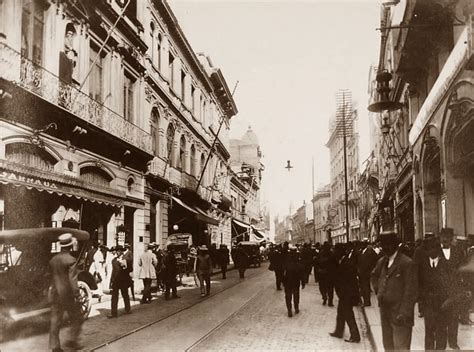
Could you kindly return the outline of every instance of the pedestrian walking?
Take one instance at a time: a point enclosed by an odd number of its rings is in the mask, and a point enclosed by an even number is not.
[[[331,250],[329,242],[325,241],[322,246],[321,250],[316,259],[315,271],[318,278],[319,285],[319,289],[323,300],[322,304],[324,305],[328,304],[329,307],[333,307],[334,287],[334,281],[337,275],[336,271],[336,267],[337,263],[334,255]]]
[[[107,318],[115,318],[119,315],[117,314],[118,307],[119,291],[122,296],[124,302],[125,310],[125,314],[131,314],[130,299],[128,290],[131,286],[131,278],[129,274],[129,270],[127,267],[127,260],[123,258],[124,248],[121,246],[117,246],[112,249],[113,254],[114,252],[115,257],[112,261],[112,270],[110,282],[110,287],[112,296],[111,301],[111,313]]]
[[[177,294],[177,283],[176,276],[178,273],[177,263],[173,247],[168,245],[167,252],[164,258],[162,267],[163,279],[165,286],[165,298],[166,300],[170,299],[170,293],[172,294],[172,298],[181,298]]]
[[[359,343],[361,339],[352,307],[358,305],[360,297],[357,276],[357,265],[356,250],[350,242],[345,245],[339,244],[336,245],[336,258],[338,258],[336,281],[335,287],[338,298],[336,325],[334,332],[330,333],[331,336],[339,338],[343,337],[345,326],[347,323],[350,333],[350,338],[343,340],[349,343]]]
[[[271,251],[269,255],[270,266],[269,267],[270,270],[274,271],[275,275],[276,289],[278,290],[282,290],[281,286],[283,281],[284,267],[284,263],[283,258],[282,249],[281,245],[277,245],[276,247],[272,247]]]
[[[310,274],[312,269],[313,259],[313,251],[311,248],[310,244],[309,244],[305,242],[302,247],[300,255],[302,264],[303,264],[304,268],[304,278],[305,284],[308,284]]]
[[[411,343],[412,329],[414,322],[414,306],[417,298],[418,290],[418,285],[417,272],[415,264],[411,259],[398,251],[398,241],[397,234],[391,231],[381,233],[380,238],[382,249],[384,256],[377,262],[376,266],[371,275],[371,283],[377,296],[380,310],[383,343],[385,350],[409,350]]]
[[[424,312],[425,334],[425,350],[445,350],[447,345],[447,338],[448,320],[446,315],[442,308],[443,303],[449,298],[449,288],[451,280],[449,276],[447,264],[445,260],[441,257],[439,239],[432,237],[426,237],[423,241],[423,246],[427,254],[421,260],[419,264],[419,301],[423,302]]]
[[[127,243],[125,243],[123,247],[124,249],[123,258],[126,262],[127,264],[126,269],[130,278],[130,285],[132,297],[134,301],[135,301],[134,291],[135,293],[134,287],[133,272],[134,274],[133,261],[133,254],[131,250],[131,246]]]
[[[139,279],[143,280],[144,289],[142,298],[140,302],[142,304],[150,303],[152,299],[151,288],[152,280],[156,279],[156,271],[155,267],[157,264],[157,259],[155,254],[150,250],[148,245],[145,243],[144,252],[140,257],[138,264],[140,266]]]
[[[97,289],[93,293],[94,296],[98,297],[98,300],[100,303],[103,295],[103,282],[105,278],[105,259],[103,253],[101,249],[102,245],[97,247],[92,257],[92,262],[89,268],[89,272],[92,274],[97,285]]]
[[[210,278],[212,273],[213,267],[212,261],[207,246],[204,245],[199,247],[197,256],[195,262],[194,272],[197,274],[199,281],[200,285],[201,297],[208,296],[210,293],[211,286],[211,282]]]
[[[234,264],[237,269],[238,269],[239,273],[239,278],[244,280],[245,276],[245,272],[247,268],[249,265],[249,257],[247,253],[245,251],[240,243],[239,243],[235,249],[234,258]]]
[[[230,260],[229,257],[229,251],[226,245],[225,244],[221,244],[219,248],[218,255],[219,264],[221,271],[222,275],[222,279],[226,279],[227,266],[228,266]]]
[[[442,252],[441,255],[446,260],[448,268],[449,276],[456,279],[454,281],[458,287],[456,289],[458,292],[461,288],[461,279],[458,270],[461,265],[465,262],[465,255],[460,247],[453,245],[454,230],[451,228],[443,228],[440,232],[440,239]],[[448,344],[451,349],[459,349],[458,342],[458,330],[460,311],[459,306],[454,306],[448,313]]]
[[[362,304],[365,306],[371,306],[371,298],[370,277],[371,273],[375,266],[377,262],[377,255],[372,246],[368,241],[368,239],[364,239],[362,242],[362,249],[359,256],[357,264],[357,268],[360,288],[362,299]]]
[[[305,288],[305,268],[299,257],[299,254],[296,247],[291,246],[284,266],[283,279],[283,283],[285,291],[285,299],[287,310],[288,317],[293,317],[292,306],[293,302],[294,310],[295,314],[299,314],[300,288],[300,284],[303,289]]]
[[[70,233],[61,234],[58,239],[61,251],[52,258],[49,263],[49,267],[52,277],[52,281],[50,295],[51,309],[49,347],[54,352],[62,351],[59,334],[63,319],[64,311],[68,313],[71,323],[70,335],[64,345],[69,348],[76,350],[83,349],[79,341],[83,320],[79,304],[75,298],[79,295],[78,282],[78,271],[76,265],[76,260],[70,253],[74,245],[75,239]]]

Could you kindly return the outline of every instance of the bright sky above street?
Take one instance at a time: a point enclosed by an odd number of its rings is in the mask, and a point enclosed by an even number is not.
[[[311,200],[311,159],[315,160],[315,189],[329,182],[329,153],[325,145],[328,139],[328,122],[335,109],[335,94],[338,88],[351,89],[359,111],[360,147],[360,161],[365,160],[369,154],[367,100],[368,75],[370,65],[377,63],[381,35],[375,29],[380,26],[380,1],[335,0],[327,1],[233,1],[223,0],[209,1],[169,0],[174,12],[195,52],[204,52],[210,56],[214,65],[221,68],[231,90],[238,79],[239,84],[234,97],[240,113],[231,121],[231,137],[239,139],[250,125],[258,136],[264,156],[263,161],[265,165],[262,205],[270,209],[273,216],[287,214],[291,202],[294,211],[306,200]],[[286,161],[290,159],[294,168],[289,172],[285,169]]]

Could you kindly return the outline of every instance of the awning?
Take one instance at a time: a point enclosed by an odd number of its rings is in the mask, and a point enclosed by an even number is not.
[[[232,221],[233,225],[234,225],[243,229],[246,231],[248,231],[248,230],[250,226],[250,225],[236,219],[232,218]]]
[[[194,208],[198,213],[195,218],[206,223],[217,226],[219,225],[219,221],[207,215],[204,211],[197,207],[194,207]]]
[[[125,193],[114,189],[95,185],[76,178],[57,173],[37,169],[30,166],[18,164],[4,160],[0,160],[0,183],[12,185],[16,187],[25,187],[28,189],[35,189],[41,192],[45,191],[50,194],[56,194],[62,196],[73,197],[116,207],[121,207],[126,197]]]
[[[179,198],[173,197],[172,198],[173,200],[185,209],[192,213],[195,218],[199,221],[201,221],[215,226],[219,225],[219,221],[207,215],[204,211],[197,207],[193,207],[186,204],[181,200]]]
[[[265,238],[264,234],[262,230],[257,230],[256,228],[252,226],[253,233],[254,233],[256,237],[263,240],[264,238],[265,240]]]

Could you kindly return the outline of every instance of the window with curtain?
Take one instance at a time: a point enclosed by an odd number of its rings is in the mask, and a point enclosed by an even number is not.
[[[172,124],[171,123],[168,127],[167,132],[167,153],[166,157],[170,160],[172,159],[172,152],[174,136],[174,128]],[[171,161],[170,164],[171,166]]]
[[[126,120],[133,123],[134,119],[134,97],[135,79],[132,75],[126,72],[124,77],[123,96],[124,100],[123,107],[123,115]]]
[[[153,107],[151,113],[151,128],[152,142],[152,146],[153,154],[157,156],[159,156],[159,112],[157,107]]]
[[[91,72],[89,78],[89,96],[93,99],[99,102],[102,102],[103,73],[103,60],[101,56],[97,57],[99,51],[92,47],[90,49],[90,62]]]
[[[185,157],[186,159],[186,140],[183,134],[180,139],[180,143],[179,154],[178,163],[177,167],[182,170],[184,171],[186,168],[185,161],[186,163]]]
[[[197,176],[196,173],[196,150],[194,145],[191,146],[190,164],[191,162],[190,168],[190,172],[192,176]]]
[[[44,19],[44,10],[40,1],[34,0],[24,0],[22,10],[22,36],[21,51],[23,56],[33,61],[36,65],[41,65],[42,61],[43,47]]]

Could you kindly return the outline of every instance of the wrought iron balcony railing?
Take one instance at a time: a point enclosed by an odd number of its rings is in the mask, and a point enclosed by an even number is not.
[[[0,77],[8,80],[43,99],[64,109],[85,121],[138,148],[152,154],[152,139],[150,134],[134,124],[126,120],[118,114],[95,100],[74,86],[63,81],[57,76],[23,56],[18,52],[4,43],[0,43]]]

